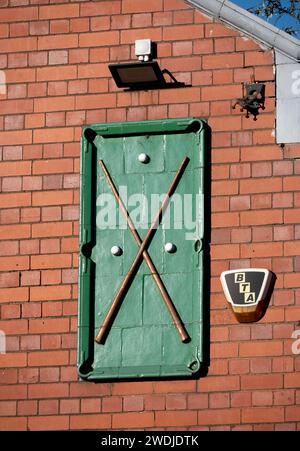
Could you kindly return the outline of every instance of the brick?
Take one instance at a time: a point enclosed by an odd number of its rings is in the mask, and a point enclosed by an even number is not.
[[[29,161],[20,161],[16,162],[14,161],[11,161],[7,162],[1,162],[0,165],[0,175],[1,177],[5,176],[6,177],[10,176],[23,175],[27,175],[31,173],[31,162]]]
[[[177,26],[173,26],[164,28],[163,31],[163,40],[166,41],[176,41],[203,38],[204,32],[203,26],[201,25],[179,25]]]
[[[77,70],[76,66],[71,65],[67,66],[57,66],[53,67],[37,68],[37,81],[62,80],[69,80],[76,79],[77,75]],[[61,50],[61,51],[50,52],[49,59],[49,64],[55,65],[56,64],[67,64],[68,60],[67,52]],[[73,99],[68,97],[64,98],[68,106]],[[44,99],[44,103],[48,101],[53,99]],[[38,104],[41,102],[37,100],[36,103]],[[50,95],[56,95],[54,93]]]
[[[238,354],[238,345],[235,343],[226,343],[219,344],[221,343],[217,343],[213,344],[211,353],[213,358],[224,357],[236,357]]]
[[[282,375],[278,374],[269,374],[267,375],[260,374],[256,375],[241,375],[241,388],[244,389],[269,389],[267,390],[282,388],[283,386],[283,382]]]
[[[11,23],[9,27],[9,31],[10,37],[14,37],[27,36],[29,35],[29,24],[26,22],[20,23]],[[0,27],[0,36],[3,37],[8,37],[8,29],[8,25],[3,25],[1,26]],[[3,28],[3,27],[7,27],[7,28]]]
[[[62,7],[58,5],[54,5],[40,6],[39,11],[39,17],[41,20],[50,19],[54,19],[70,17],[78,17],[79,13],[79,5],[76,5],[66,4]]]
[[[225,100],[227,99],[232,100],[232,98],[240,97],[241,95],[241,89],[240,85],[227,85],[225,91],[223,86],[213,86],[203,87],[202,89],[202,93],[201,100],[204,101]]]
[[[73,199],[73,195],[72,191],[40,191],[42,192],[33,193],[32,201],[32,205],[44,206],[53,205],[61,205],[68,204],[72,203]]]
[[[80,11],[80,16],[92,16],[103,15],[118,14],[121,12],[121,8],[120,1],[116,1],[104,2],[100,4],[95,4],[95,2],[90,1],[90,2],[83,4]]]
[[[67,318],[47,318],[49,319],[43,318],[45,319],[37,319],[29,320],[29,333],[37,334],[46,332],[47,334],[68,332],[69,330],[69,319]]]
[[[14,385],[13,386],[14,382],[5,382],[10,384],[9,387],[9,391],[7,386],[3,385],[0,388],[0,399],[7,400],[14,399],[18,400],[27,398],[27,388],[25,385],[19,386],[21,385]],[[13,373],[8,372],[11,370],[3,370],[4,374],[7,371],[7,376],[13,375]],[[2,378],[2,383],[4,383],[4,381]]]
[[[18,288],[1,288],[0,291],[0,303],[11,302],[22,302],[27,301],[29,300],[28,295],[28,288],[16,287]]]
[[[229,407],[230,403],[230,398],[228,393],[213,393],[209,395],[209,407],[214,409],[218,408],[220,409],[224,408]]]
[[[42,316],[45,317],[57,316],[56,317],[62,316],[62,303],[60,302],[48,302],[42,304]]]
[[[235,48],[235,39],[230,37],[225,37],[227,38],[219,38],[215,39],[215,50],[217,53],[230,52],[234,52]]]
[[[59,415],[43,416],[39,415],[34,417],[28,417],[28,430],[32,431],[37,430],[65,430],[69,429],[69,417],[66,415]]]
[[[299,180],[300,182],[300,177],[298,176],[293,176],[289,177],[284,177],[283,182],[283,190],[286,191],[293,191],[300,190],[300,186]]]
[[[229,54],[223,53],[225,54],[213,55],[204,55],[203,58],[203,69],[216,69],[220,68],[220,69],[237,67],[241,67],[243,64],[243,55],[238,53],[234,54]]]
[[[1,417],[1,431],[25,431],[27,427],[27,418],[25,417],[18,417],[14,418],[6,417]]]
[[[5,130],[12,130],[23,129],[24,127],[24,116],[22,115],[9,115],[11,116],[6,116],[4,119],[4,126]]]
[[[22,144],[28,144],[32,142],[32,132],[29,130],[24,130],[20,131],[6,131],[1,133],[1,144],[4,145],[9,145],[12,143],[17,144],[15,145]]]
[[[1,309],[1,313],[2,319],[11,319],[20,318],[20,304],[16,304],[12,305],[3,305]]]
[[[300,286],[300,282],[299,273],[296,273],[292,274],[285,274],[284,277],[284,287],[287,288],[293,288],[298,287]]]
[[[44,350],[51,350],[60,349],[61,345],[61,336],[57,334],[53,335],[53,334],[49,335],[46,335],[42,336],[41,345],[41,349]]]
[[[5,288],[18,287],[19,285],[19,272],[4,272],[0,273],[0,286],[1,288]]]
[[[25,367],[27,364],[27,358],[26,353],[23,353],[20,352],[16,353],[12,353],[2,354],[0,360],[0,366],[1,368],[6,367]]]
[[[122,410],[122,399],[121,397],[111,396],[109,397],[104,397],[102,400],[102,411],[105,412],[118,412]],[[90,400],[86,400],[84,401],[88,401]],[[98,400],[97,400],[98,402],[100,401]],[[82,408],[83,410],[83,405]]]
[[[32,227],[32,237],[48,237],[65,236],[72,235],[72,223],[68,222],[63,222],[57,223],[53,223],[33,224]]]
[[[287,256],[295,256],[299,255],[300,251],[300,242],[299,240],[297,241],[284,242],[284,255]]]
[[[107,64],[101,63],[97,63],[99,64],[92,64],[80,65],[78,68],[78,78],[95,78],[108,77],[110,73],[108,69]],[[98,82],[99,84],[99,80],[97,80]]]
[[[245,210],[249,210],[250,208],[250,196],[234,196],[230,198],[230,210],[237,211]]]
[[[275,208],[282,208],[293,207],[293,193],[277,193],[273,195],[273,199],[272,200],[274,209]]]
[[[101,411],[101,400],[99,399],[82,399],[81,402],[81,413],[97,413]],[[121,398],[119,398],[120,402],[120,406],[119,407],[116,411],[120,411],[122,408],[122,403]],[[106,410],[102,408],[102,412],[106,412]],[[102,404],[104,400],[103,398],[102,402]],[[109,399],[111,398],[106,398]]]
[[[50,33],[53,34],[65,33],[69,33],[70,29],[70,24],[69,20],[51,20],[50,23]]]
[[[15,38],[5,39],[0,39],[0,53],[11,53],[37,50],[37,38],[35,37],[19,37]]]
[[[285,410],[285,417],[286,421],[299,421],[300,413],[300,407],[298,406],[287,406]]]
[[[216,213],[212,214],[212,224],[213,228],[224,227],[238,226],[239,224],[239,217],[238,213],[232,213],[234,212],[228,213],[223,213]]]
[[[4,224],[18,224],[16,223],[20,222],[20,210],[17,208],[12,208],[4,210],[1,213],[1,223]]]
[[[110,20],[109,16],[102,16],[98,17],[95,17],[91,19],[91,30],[94,31],[98,31],[109,30],[110,28]]]
[[[47,35],[49,32],[49,22],[43,21],[33,21],[35,22],[30,22],[30,35]]]
[[[253,194],[251,197],[251,206],[253,210],[255,209],[259,210],[260,209],[270,209],[272,206],[272,198],[271,194]]]
[[[284,421],[284,409],[280,407],[272,407],[272,409],[268,408],[258,407],[257,408],[253,407],[254,408],[247,408],[243,409],[242,414],[242,423],[265,423],[269,422],[271,423],[276,422],[280,422]]]
[[[67,97],[45,98],[38,98],[34,100],[34,111],[37,112],[45,112],[58,111],[73,110],[75,105],[74,98],[69,96]]]
[[[282,191],[282,182],[281,178],[278,178],[274,177],[272,178],[260,180],[257,179],[241,180],[240,185],[240,189],[241,193],[258,193]]]
[[[18,378],[17,375],[18,371],[19,370],[10,368],[8,369],[2,369],[1,372],[1,380],[2,384],[12,385],[13,384],[17,383]],[[0,389],[0,399],[14,399],[13,397],[5,396],[4,398],[4,391],[1,390],[1,386]],[[6,389],[8,388],[7,386]]]
[[[67,81],[61,81],[57,80],[59,81],[49,81],[48,84],[48,90],[47,92],[48,96],[65,96],[67,93],[67,88],[68,84]],[[66,99],[68,98],[69,100],[69,97],[66,97]]]
[[[62,268],[66,268],[71,267],[71,255],[67,254],[61,254],[55,255],[55,259],[54,259],[52,254],[47,255],[47,254],[43,255],[39,255],[33,256],[31,258],[31,268],[34,269],[39,269]]]
[[[165,398],[164,396],[156,395],[148,395],[144,397],[145,409],[146,410],[154,411],[159,410],[164,410],[165,408]]]
[[[273,236],[273,232],[272,227],[256,227],[258,228],[253,228],[253,231],[252,236],[253,242],[257,242],[272,241]]]
[[[78,400],[61,400],[60,403],[60,413],[63,414],[72,414],[79,413],[80,409],[80,401]]]
[[[202,392],[219,392],[237,390],[240,388],[239,377],[234,375],[228,376],[211,376],[205,379],[198,382],[199,388]]]
[[[1,321],[1,329],[8,335],[16,335],[16,330],[18,335],[22,335],[27,333],[28,329],[28,322],[27,320],[15,319],[17,320],[13,320]],[[11,356],[11,353],[7,355]]]
[[[241,118],[239,117],[234,116],[231,116],[227,117],[215,117],[210,119],[210,124],[213,130],[218,131],[223,131],[240,130],[241,128]]]
[[[74,397],[76,398],[81,397],[85,398],[88,397],[93,397],[98,396],[96,397],[112,395],[111,394],[110,384],[104,384],[106,383],[99,385],[100,384],[90,385],[83,382],[76,382],[70,384],[70,397]]]
[[[20,224],[16,226],[9,225],[11,226],[0,226],[0,233],[1,239],[5,239],[28,238],[30,237],[30,225],[20,225]]]
[[[33,174],[55,174],[62,173],[73,172],[73,159],[52,159],[50,160],[45,160],[35,161],[33,165]],[[55,194],[61,196],[66,195],[70,195],[70,192],[64,192],[58,193],[48,192],[44,192],[44,194],[40,193],[35,193],[34,196],[35,199],[39,199],[39,196],[47,197],[51,198]],[[47,205],[42,203],[36,203],[36,205]],[[58,180],[58,178],[54,178],[51,180]],[[58,185],[54,185],[55,189]],[[67,203],[72,203],[72,199],[71,201]]]
[[[74,132],[73,128],[52,128],[50,129],[38,129],[33,131],[33,139],[35,143],[45,143],[56,142],[58,141],[63,142],[72,141],[73,139]]]
[[[244,357],[259,356],[269,356],[282,355],[283,350],[281,342],[273,340],[271,343],[267,341],[262,341],[261,339],[259,346],[257,346],[257,343],[250,342],[248,343],[240,343],[240,356]]]
[[[41,285],[57,285],[61,283],[61,270],[43,270],[42,274]]]
[[[14,8],[12,11],[12,8],[1,9],[1,21],[4,22],[23,22],[27,20],[34,20],[38,19],[38,7],[28,7],[24,8],[20,7],[18,9]]]
[[[39,222],[40,220],[40,209],[38,208],[25,208],[21,209],[21,222],[28,222],[30,223],[35,222]]]
[[[9,146],[7,147],[3,147],[2,156],[3,160],[20,160],[22,159],[22,146]],[[4,174],[7,175],[7,173]],[[20,161],[19,162],[20,165]],[[1,168],[1,164],[0,166]]]
[[[294,404],[295,400],[294,390],[290,390],[286,389],[284,390],[279,390],[274,392],[274,405],[287,405]]]
[[[4,257],[0,257],[0,271],[20,270],[29,268],[29,257],[25,256],[12,256],[6,257],[8,256]]]
[[[58,286],[36,287],[31,287],[30,290],[30,300],[33,301],[46,301],[51,300],[70,299],[71,295],[71,290],[69,285],[65,285],[61,286],[59,284]]]
[[[224,195],[233,195],[238,193],[238,182],[236,181],[232,181],[228,180],[226,181],[213,181],[212,184],[212,194],[213,196]]]
[[[212,260],[227,259],[229,254],[231,258],[239,258],[240,256],[240,249],[238,244],[225,244],[223,245],[215,245],[212,247],[211,256]]]
[[[293,373],[291,374],[285,374],[284,377],[284,387],[287,388],[299,388],[300,386],[299,376],[297,373]]]
[[[45,118],[44,114],[31,114],[25,116],[25,128],[40,128],[44,126],[45,124]]]
[[[84,415],[86,416],[78,415],[72,415],[70,418],[70,428],[73,430],[80,429],[78,430],[91,429],[111,429],[111,416],[107,414],[98,414],[96,415]]]
[[[125,396],[123,399],[123,410],[126,411],[142,411],[144,410],[143,405],[144,407],[144,401],[142,396]]]
[[[37,413],[37,401],[19,401],[17,407],[18,416],[25,415],[25,416],[30,415],[36,415]]]
[[[40,379],[39,377],[40,382],[59,382],[60,368],[54,368],[44,367],[46,368],[41,368],[39,369]]]
[[[87,18],[80,18],[78,19],[74,18],[76,19],[71,19],[70,24],[70,31],[73,32],[81,32],[88,31],[89,29],[89,19]]]
[[[32,352],[28,353],[28,366],[53,366],[68,365],[69,361],[68,351],[44,351],[40,352]],[[54,395],[54,391],[49,394],[45,397],[57,397]],[[36,386],[37,391],[41,387]],[[36,396],[31,395],[32,398]],[[58,386],[58,390],[59,388],[61,386]],[[66,395],[61,396],[67,396]],[[65,389],[64,392],[65,394]]]
[[[89,95],[78,96],[76,99],[76,110],[87,109],[91,109],[98,108],[100,104],[102,108],[112,108],[116,106],[116,95],[112,93],[111,94],[107,94]]]
[[[271,257],[282,256],[283,252],[282,245],[282,243],[278,242],[280,243],[264,243],[242,244],[241,247],[241,257],[244,258],[252,258],[267,257],[265,256]]]
[[[72,34],[64,35],[56,34],[58,35],[44,36],[40,36],[38,39],[38,50],[44,50],[73,48],[77,48],[78,44],[78,37],[76,34]]]
[[[41,254],[55,253],[59,253],[60,251],[60,243],[59,239],[52,238],[54,239],[47,239],[41,240],[41,244],[40,242],[41,248]]]
[[[101,32],[86,33],[79,35],[79,47],[89,47],[110,46],[117,45],[120,43],[119,40],[119,32],[117,31],[105,31]]]
[[[299,221],[300,213],[300,209],[294,208],[295,209],[285,210],[284,213],[284,223],[298,223]]]
[[[286,145],[284,151],[286,157],[289,158],[299,158],[300,154],[300,146],[296,144],[288,144],[290,145]]]
[[[235,374],[245,374],[249,373],[249,361],[246,359],[231,359],[231,361],[229,363],[229,368],[230,374],[234,375]]]
[[[263,225],[281,223],[283,222],[283,215],[282,210],[278,210],[272,209],[274,210],[263,210],[263,212],[253,211],[241,212],[240,216],[241,224],[242,225]]]
[[[165,65],[166,65],[171,72],[178,72],[182,71],[182,67],[184,67],[186,71],[192,71],[199,70],[201,67],[201,57],[195,56],[186,56],[188,57],[174,58],[166,58],[163,60]]]
[[[49,52],[49,64],[52,65],[67,64],[68,62],[68,52],[64,50],[60,50],[56,51],[54,50]],[[65,72],[65,68],[63,71],[63,75]],[[40,80],[39,76],[38,79],[39,80]]]
[[[58,413],[59,405],[57,400],[42,400],[40,401],[39,402],[39,415],[56,414]]]
[[[45,52],[33,52],[28,55],[28,64],[30,67],[41,66],[46,66],[48,63],[48,57],[47,52],[43,51]],[[29,91],[28,89],[28,93],[29,95]]]
[[[240,409],[231,408],[230,410],[226,409],[215,409],[208,411],[203,412],[199,411],[198,416],[198,425],[209,425],[218,424],[222,425],[227,424],[240,424]]]

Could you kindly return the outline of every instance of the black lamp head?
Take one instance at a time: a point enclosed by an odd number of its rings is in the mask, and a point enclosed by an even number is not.
[[[118,88],[128,88],[128,90],[139,90],[162,89],[184,87],[185,83],[178,82],[172,74],[167,69],[161,70],[158,63],[155,61],[151,61],[147,62],[126,63],[114,64],[109,64],[109,69]],[[166,82],[163,74],[168,74],[172,80],[172,82]]]

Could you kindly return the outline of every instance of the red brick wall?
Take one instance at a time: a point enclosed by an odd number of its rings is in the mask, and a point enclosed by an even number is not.
[[[206,429],[261,430],[300,429],[300,358],[291,351],[291,335],[300,319],[300,195],[300,182],[299,148],[282,149],[274,141],[274,106],[273,55],[231,29],[210,20],[178,0],[69,1],[65,0],[0,0],[0,69],[5,71],[8,83],[7,94],[0,97],[0,171],[2,192],[0,196],[0,296],[1,328],[7,335],[7,355],[0,355],[0,429],[123,429]],[[78,381],[76,370],[77,287],[80,135],[82,125],[90,123],[171,118],[188,116],[208,117],[212,132],[212,167],[211,364],[208,376],[197,381],[157,381],[96,384]],[[276,286],[267,314],[259,323],[239,325],[226,304],[219,281],[220,271],[243,266],[267,267],[277,274]],[[179,79],[193,85],[187,89],[126,93],[117,89],[108,72],[107,63],[134,59],[134,39],[146,37],[158,42],[158,61]],[[255,122],[231,107],[233,99],[241,95],[241,82],[249,81],[252,73],[266,84],[266,109]]]

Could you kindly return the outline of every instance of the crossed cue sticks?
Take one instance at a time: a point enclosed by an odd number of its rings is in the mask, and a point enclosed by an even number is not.
[[[96,343],[103,344],[115,314],[140,266],[144,259],[160,292],[163,299],[176,327],[182,342],[187,342],[190,338],[179,315],[178,314],[174,305],[147,251],[147,249],[154,235],[173,194],[184,172],[186,167],[189,162],[189,158],[185,157],[182,162],[158,211],[143,241],[141,239],[127,210],[102,159],[99,163],[104,173],[108,183],[115,198],[135,240],[140,248],[131,266],[121,284],[117,292],[95,339]]]

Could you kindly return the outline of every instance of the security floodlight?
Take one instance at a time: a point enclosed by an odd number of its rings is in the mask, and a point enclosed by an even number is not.
[[[169,88],[182,87],[186,85],[177,81],[167,69],[161,70],[157,62],[150,62],[125,63],[117,64],[109,64],[109,69],[117,86],[121,88],[128,88],[131,90],[164,89]],[[163,73],[167,73],[172,78],[173,82],[166,83]]]

